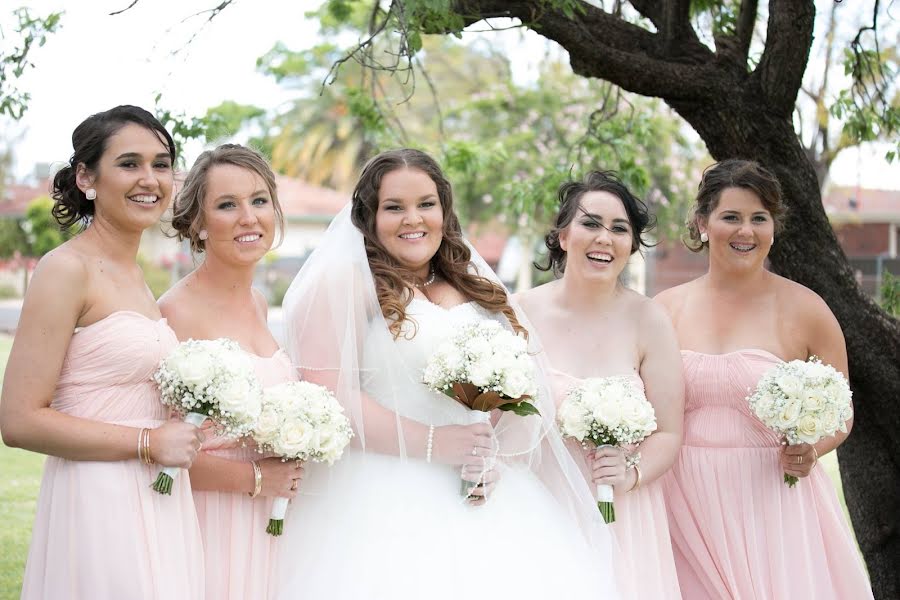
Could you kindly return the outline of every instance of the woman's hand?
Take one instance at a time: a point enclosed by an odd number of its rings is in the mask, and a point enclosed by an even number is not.
[[[591,470],[592,480],[595,485],[605,484],[613,486],[618,492],[628,492],[626,469],[625,453],[621,448],[610,446],[605,446],[587,450],[587,457]]]
[[[204,438],[203,432],[198,428],[177,418],[168,421],[156,428],[150,430],[150,452],[152,460],[163,466],[170,467],[189,468],[200,450]]]
[[[489,498],[493,492],[500,477],[500,472],[495,467],[485,471],[485,467],[464,466],[461,473],[461,478],[466,481],[473,483],[469,490],[468,501],[473,506],[479,506],[484,504]],[[485,459],[491,463],[494,459]]]
[[[260,495],[268,497],[281,497],[293,499],[297,494],[298,487],[304,475],[304,469],[301,462],[295,460],[283,461],[279,457],[263,458],[257,461],[262,473],[261,490]]]
[[[786,445],[783,447],[780,460],[784,473],[799,478],[803,478],[809,476],[818,459],[815,448],[811,444],[802,443],[795,445]]]
[[[489,423],[477,423],[465,426],[453,425],[435,427],[433,436],[432,453],[432,460],[439,463],[457,466],[465,466],[477,467],[480,473],[484,469],[485,459],[493,460],[496,454],[496,447],[493,429]]]

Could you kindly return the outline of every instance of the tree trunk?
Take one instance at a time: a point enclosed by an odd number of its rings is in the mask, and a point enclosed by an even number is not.
[[[826,302],[839,320],[846,339],[855,408],[853,432],[838,450],[845,496],[859,544],[866,561],[876,599],[888,600],[900,599],[900,414],[900,323],[885,313],[859,287],[824,212],[817,176],[794,132],[789,119],[770,114],[757,104],[753,91],[726,98],[717,106],[667,102],[695,128],[716,160],[739,157],[756,160],[775,173],[781,184],[789,211],[785,230],[777,239],[770,255],[773,270],[816,291]]]

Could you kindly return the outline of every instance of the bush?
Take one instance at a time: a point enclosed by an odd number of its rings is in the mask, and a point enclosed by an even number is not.
[[[19,298],[20,296],[18,292],[14,286],[7,284],[0,284],[0,299],[6,299]]]
[[[900,278],[893,276],[890,272],[884,271],[880,294],[880,304],[888,313],[895,317],[900,318]]]

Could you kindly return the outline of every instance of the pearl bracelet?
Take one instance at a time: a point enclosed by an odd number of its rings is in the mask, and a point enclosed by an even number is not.
[[[431,463],[433,450],[433,439],[435,427],[434,425],[430,425],[427,437],[426,446],[426,454],[425,458],[427,463]]]
[[[262,486],[262,474],[261,469],[257,461],[251,461],[252,466],[254,474],[254,491],[248,495],[252,498],[255,498],[260,494]]]

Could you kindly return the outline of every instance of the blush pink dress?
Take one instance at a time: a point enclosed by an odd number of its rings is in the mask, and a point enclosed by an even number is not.
[[[73,461],[51,456],[46,459],[23,584],[22,600],[195,600],[203,596],[204,573],[200,533],[191,495],[190,481],[186,471],[176,480],[171,496],[161,495],[150,489],[160,467],[143,465],[137,458],[137,437],[135,433],[135,459],[122,461]],[[100,321],[77,331],[71,339],[51,405],[57,411],[82,418],[134,427],[158,427],[167,417],[168,409],[159,402],[158,391],[151,378],[160,361],[177,345],[176,336],[163,320],[154,321],[137,312],[117,311]]]
[[[765,372],[782,361],[767,351],[750,349],[716,356],[683,350],[686,402],[683,448],[669,476],[664,477],[676,563],[683,597],[692,600],[793,600],[804,597],[819,600],[865,600],[873,597],[861,559],[828,476],[818,466],[792,489],[784,483],[780,460],[780,439],[750,412],[746,398]]]
[[[246,493],[207,491],[194,491],[193,495],[202,534],[206,566],[206,598],[210,600],[226,600],[267,599],[273,594],[270,580],[274,572],[279,538],[265,532],[269,520],[273,498],[263,497],[252,498]],[[263,388],[298,379],[285,351],[279,350],[271,357],[261,357],[249,353],[257,376]],[[251,468],[250,462],[264,457],[252,446],[243,446],[227,438],[218,437],[204,442],[204,451],[219,457],[247,463],[248,473]],[[285,531],[286,535],[303,533]]]
[[[623,597],[635,600],[677,600],[682,598],[676,574],[661,478],[647,484],[632,492],[615,495],[616,520],[610,525],[618,548],[613,559],[618,584]],[[583,380],[554,369],[550,369],[550,381],[557,404],[561,403],[570,390],[578,386]],[[582,448],[575,440],[567,439],[567,445],[587,478],[589,474]],[[643,383],[639,376],[633,374],[628,376],[643,390]]]

